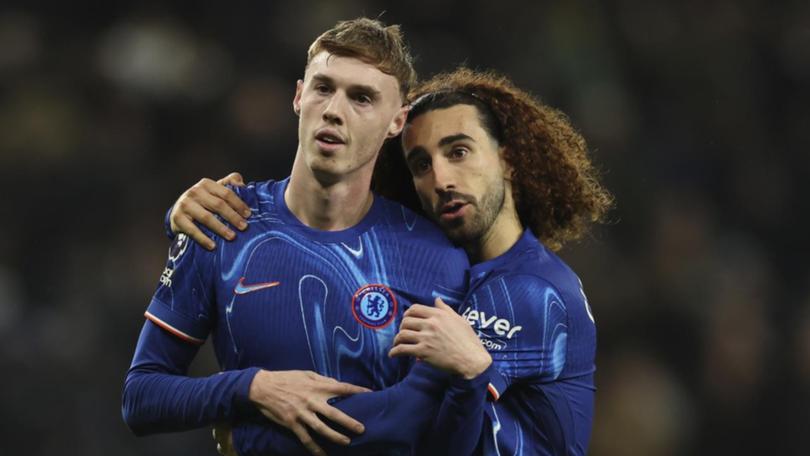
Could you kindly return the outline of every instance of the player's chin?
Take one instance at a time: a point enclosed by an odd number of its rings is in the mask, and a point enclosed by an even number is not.
[[[309,167],[318,179],[322,179],[331,180],[338,179],[347,174],[351,171],[350,167],[338,156],[320,155],[320,154],[312,157],[309,161]]]
[[[444,223],[440,223],[440,226],[445,234],[453,243],[461,246],[472,243],[481,238],[482,232],[470,223],[465,223],[463,219],[459,219]]]
[[[454,244],[461,245],[468,243],[470,240],[470,235],[466,231],[463,226],[458,227],[452,226],[445,226],[444,223],[441,227],[443,231],[449,240],[451,240]]]

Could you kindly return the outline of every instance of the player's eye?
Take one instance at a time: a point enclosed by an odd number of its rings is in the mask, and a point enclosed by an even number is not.
[[[371,104],[372,103],[372,99],[369,95],[363,94],[358,94],[354,96],[355,101],[360,104],[365,105]]]
[[[411,161],[410,166],[411,171],[413,175],[418,176],[422,175],[426,173],[430,170],[431,166],[430,160],[422,158],[423,159],[416,159]]]
[[[451,149],[449,155],[451,159],[461,159],[465,157],[469,152],[469,151],[470,150],[465,147],[456,146]]]
[[[315,91],[319,94],[324,95],[331,93],[331,89],[328,85],[324,84],[317,84],[315,87]]]

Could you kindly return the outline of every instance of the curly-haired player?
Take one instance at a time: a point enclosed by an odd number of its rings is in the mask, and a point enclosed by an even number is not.
[[[464,248],[470,260],[469,289],[462,305],[455,310],[437,299],[435,307],[413,304],[405,313],[390,356],[412,356],[453,374],[456,379],[445,392],[439,410],[418,454],[585,455],[592,423],[594,388],[595,324],[579,278],[553,251],[585,234],[590,224],[602,220],[613,199],[601,185],[583,140],[563,114],[545,105],[497,74],[461,69],[431,78],[411,91],[412,103],[402,135],[402,149],[390,147],[381,154],[375,170],[375,188],[378,193],[422,209],[452,241]],[[403,425],[426,417],[403,417]]]
[[[471,324],[494,361],[487,371],[491,403],[484,405],[483,395],[463,394],[463,400],[448,392],[435,428],[438,434],[458,434],[448,442],[455,448],[433,448],[434,453],[461,454],[468,434],[478,435],[476,454],[585,454],[590,436],[594,388],[595,324],[579,278],[553,251],[584,234],[590,223],[601,220],[613,199],[600,184],[583,140],[563,114],[543,104],[502,76],[461,69],[437,76],[417,87],[411,95],[413,101],[402,137],[405,161],[424,211],[441,226],[446,235],[466,249],[472,265],[469,290],[458,316],[440,305],[435,308],[417,305],[406,311],[392,354],[413,356],[460,375],[462,366],[446,356],[465,334],[461,327]],[[402,174],[396,168],[397,160],[388,155],[387,171]],[[378,188],[387,193],[384,184],[392,180],[377,178]],[[384,174],[387,163],[381,163],[377,170]]]
[[[565,114],[540,102],[530,94],[518,88],[506,77],[490,72],[477,72],[464,68],[450,73],[439,74],[415,88],[410,95],[412,102],[408,123],[427,111],[459,105],[475,106],[478,110],[482,126],[502,150],[502,158],[512,171],[505,181],[511,188],[515,208],[521,224],[531,229],[546,246],[557,251],[568,241],[576,240],[585,234],[590,224],[601,220],[612,203],[612,197],[601,185],[587,152],[586,141],[573,127]],[[414,204],[413,187],[398,145],[395,150],[390,147],[379,159],[375,173],[375,189],[379,194]]]

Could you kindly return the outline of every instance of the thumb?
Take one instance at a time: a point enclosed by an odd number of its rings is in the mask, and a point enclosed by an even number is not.
[[[440,297],[437,297],[434,302],[436,308],[441,309],[450,310],[454,312],[455,312],[455,310],[444,302]]]

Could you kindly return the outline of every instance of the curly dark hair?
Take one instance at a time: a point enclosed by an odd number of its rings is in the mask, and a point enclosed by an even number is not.
[[[585,140],[573,127],[565,114],[544,104],[525,91],[518,88],[507,78],[492,72],[477,72],[463,67],[452,72],[437,75],[415,87],[408,97],[413,103],[408,122],[426,112],[459,104],[475,105],[480,115],[482,125],[504,150],[504,159],[512,170],[511,179],[513,196],[521,223],[530,229],[549,249],[558,250],[567,242],[582,238],[592,223],[601,222],[613,203],[613,197],[600,183],[598,174],[588,155]],[[382,195],[399,201],[417,211],[419,204],[399,143],[390,140],[381,153],[375,170],[374,189]]]

